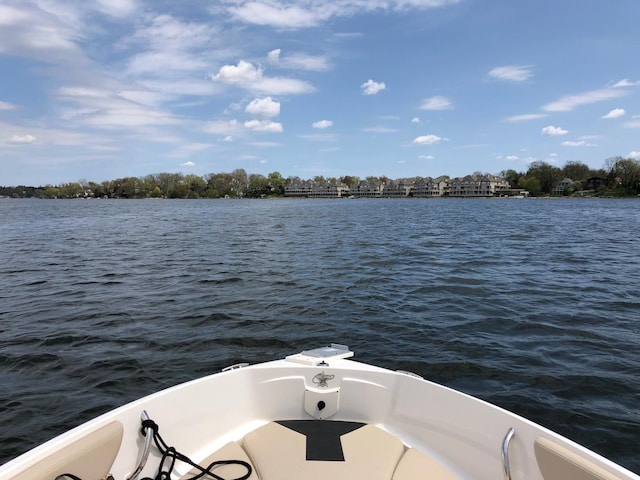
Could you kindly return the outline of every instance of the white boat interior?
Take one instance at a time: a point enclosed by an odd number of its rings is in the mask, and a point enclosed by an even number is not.
[[[397,372],[353,361],[348,347],[334,345],[251,366],[242,365],[153,394],[105,414],[46,443],[0,467],[0,480],[71,480],[214,479],[287,480],[292,479],[443,480],[457,479],[554,480],[640,480],[636,474],[545,428],[491,404],[405,372]]]

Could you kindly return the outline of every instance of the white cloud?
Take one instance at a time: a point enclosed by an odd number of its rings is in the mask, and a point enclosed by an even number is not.
[[[376,126],[374,127],[366,127],[362,129],[362,131],[372,133],[394,133],[398,131],[397,129],[381,126]]]
[[[308,140],[312,141],[325,142],[333,142],[338,140],[338,136],[336,134],[324,133],[317,133],[313,134],[307,134],[299,135],[299,137]]]
[[[282,56],[282,49],[275,49],[267,53],[267,60],[269,64],[282,68],[312,71],[324,71],[329,69],[330,65],[327,57],[322,55],[316,56],[298,52]]]
[[[142,105],[154,106],[160,104],[167,99],[167,96],[161,93],[147,90],[127,90],[118,92],[118,96],[125,99]]]
[[[196,165],[193,161],[188,161],[181,164],[179,165],[187,167],[192,167]]]
[[[137,8],[137,4],[136,0],[97,0],[97,6],[100,11],[111,16],[124,18],[134,13]]]
[[[255,146],[261,148],[271,148],[278,147],[282,146],[282,144],[277,142],[259,141],[253,141],[255,142],[250,142],[250,145]]]
[[[225,141],[231,141],[235,135],[237,135],[239,131],[239,126],[237,120],[234,119],[229,121],[221,121],[219,120],[206,122],[203,127],[203,131],[214,134],[221,135],[225,135]]]
[[[220,68],[219,73],[212,75],[212,79],[226,84],[242,86],[248,88],[262,80],[262,70],[249,62],[242,60],[240,60],[237,65],[226,65]]]
[[[416,137],[413,141],[414,144],[423,145],[429,145],[437,143],[443,140],[444,139],[436,135],[430,134],[429,135],[425,135]]]
[[[509,161],[514,161],[519,160],[519,157],[515,155],[509,155],[504,158]]]
[[[290,78],[278,77],[264,77],[261,82],[253,86],[253,89],[262,93],[278,95],[293,94],[304,94],[313,92],[315,89],[310,83],[300,80]]]
[[[26,134],[28,135],[13,135],[11,138],[11,143],[29,144],[33,143],[36,139],[36,137],[32,135]]]
[[[7,5],[0,5],[0,34],[0,53],[37,59],[49,62],[58,61],[66,65],[80,64],[86,59],[75,43],[82,35],[76,18],[71,22],[64,18],[63,8],[59,9],[60,13],[47,11],[44,5],[35,5],[25,2],[20,2],[20,8]]]
[[[275,49],[267,53],[267,58],[269,62],[270,63],[274,65],[278,65],[280,60],[281,49]]]
[[[494,68],[489,72],[489,76],[496,79],[517,82],[523,82],[531,78],[533,75],[531,71],[531,66],[508,65]]]
[[[533,120],[541,118],[548,116],[547,114],[521,114],[523,115],[518,115],[512,116],[507,118],[506,121],[511,122],[519,122]]]
[[[113,143],[113,138],[110,136],[106,137],[94,134],[89,134],[77,131],[67,130],[51,127],[29,127],[29,134],[22,134],[18,132],[19,128],[14,125],[6,124],[0,121],[0,131],[10,132],[6,139],[6,143],[19,144],[35,144],[51,146],[78,147],[102,151],[113,151],[117,149]],[[47,155],[44,159],[34,158],[34,163],[42,162],[47,163],[50,157]],[[0,146],[3,146],[3,139],[0,138]]]
[[[420,122],[420,118],[416,117],[414,117],[411,119],[411,123],[419,124]]]
[[[613,119],[621,117],[625,115],[625,110],[621,108],[617,108],[610,111],[610,112],[600,118],[607,119]]]
[[[568,131],[560,127],[550,126],[549,126],[542,128],[542,132],[541,130],[542,135],[547,136],[559,136],[568,134]]]
[[[618,88],[631,87],[640,85],[640,81],[629,81],[628,79],[624,79],[619,81],[612,85],[613,88]]]
[[[226,142],[232,142],[234,140],[233,136],[229,136],[231,135],[224,137],[223,141]]]
[[[542,107],[544,111],[553,112],[561,112],[574,110],[575,108],[580,106],[621,97],[627,95],[627,91],[620,89],[605,88],[562,97],[558,100],[547,104]]]
[[[421,160],[431,160],[435,159],[435,157],[431,155],[420,155],[418,158]]]
[[[74,108],[68,109],[62,114],[66,119],[74,119],[77,123],[103,129],[129,129],[133,127],[140,127],[178,124],[182,122],[179,118],[168,112],[132,101],[117,93],[103,87],[68,86],[59,88],[56,93],[60,100],[64,102],[74,104]]]
[[[269,94],[298,94],[309,93],[315,90],[313,86],[307,82],[300,80],[290,78],[276,77],[264,77],[262,68],[256,67],[252,64],[241,59],[237,65],[226,65],[220,68],[218,73],[210,76],[211,79],[225,84],[237,86],[251,90]]]
[[[187,54],[183,51],[178,50],[176,51],[154,51],[142,52],[134,56],[130,59],[127,71],[133,75],[151,74],[156,77],[161,76],[167,77],[169,72],[189,72],[205,70],[207,68],[207,64],[203,59]]]
[[[327,57],[321,55],[319,56],[310,55],[302,53],[294,53],[280,58],[279,65],[284,68],[293,69],[312,71],[325,71],[329,69],[330,65]]]
[[[6,102],[0,101],[0,111],[8,111],[17,109],[17,106],[13,104]]]
[[[254,120],[245,121],[244,125],[247,129],[258,132],[279,133],[283,131],[282,124],[268,120]]]
[[[640,151],[631,151],[628,155],[629,158],[638,159],[640,159]]]
[[[331,2],[320,0],[308,0],[296,2],[288,2],[281,0],[225,0],[227,11],[235,20],[247,23],[292,29],[310,27],[315,26],[331,18],[351,16],[363,11],[404,11],[410,8],[419,9],[425,9],[441,7],[458,3],[461,0],[378,0],[374,1],[346,0]]]
[[[291,6],[285,6],[278,3],[278,2],[266,4],[259,0],[257,1],[248,1],[240,2],[234,1],[232,6],[228,7],[228,12],[237,20],[247,23],[272,26],[277,27],[296,28],[313,27],[321,21],[329,17],[332,9],[326,7],[324,16],[318,8],[311,10],[306,9],[295,5]]]
[[[207,23],[189,22],[184,22],[168,14],[161,14],[149,18],[146,23],[142,23],[131,36],[124,40],[127,44],[133,43],[138,45],[144,49],[150,51],[175,52],[191,52],[210,47],[212,43],[219,36],[217,28]],[[174,68],[170,65],[165,65],[166,68]],[[207,52],[209,58],[211,58],[211,52]]]
[[[314,122],[312,125],[313,128],[320,129],[325,129],[330,127],[333,125],[333,121],[327,120],[319,120],[321,121]]]
[[[434,96],[423,100],[423,101],[419,108],[423,110],[437,111],[438,110],[445,110],[453,108],[451,101],[447,98],[443,96]]]
[[[273,100],[269,95],[268,97],[257,99],[255,99],[247,105],[245,111],[253,115],[263,118],[271,118],[280,115],[280,103]]]
[[[365,95],[374,95],[386,89],[386,86],[384,82],[377,82],[370,79],[361,85],[362,93]]]
[[[594,147],[598,145],[590,143],[589,143],[583,140],[579,141],[565,141],[561,143],[562,146],[571,147],[580,147],[584,146],[589,147]]]

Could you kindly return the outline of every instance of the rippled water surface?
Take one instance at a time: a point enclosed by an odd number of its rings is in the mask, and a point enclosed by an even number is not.
[[[408,200],[74,201],[0,200],[0,463],[100,413],[138,397],[241,361],[260,362],[335,341],[350,345],[359,360],[391,368],[408,370],[510,409],[567,436],[640,473],[640,240],[640,200],[499,200]]]

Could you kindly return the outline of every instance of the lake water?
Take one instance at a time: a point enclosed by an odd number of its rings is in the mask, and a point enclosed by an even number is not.
[[[332,342],[349,344],[359,360],[394,369],[408,370],[512,410],[571,438],[640,474],[640,200],[577,199],[235,200],[126,200],[56,201],[0,199],[0,463],[91,417],[138,397],[242,361],[256,363]]]

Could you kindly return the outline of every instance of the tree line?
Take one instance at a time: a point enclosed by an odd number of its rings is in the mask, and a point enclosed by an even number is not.
[[[578,161],[567,162],[562,168],[540,161],[531,163],[526,172],[518,172],[512,169],[501,172],[501,176],[510,183],[512,188],[524,188],[533,196],[547,195],[552,193],[555,186],[559,184],[565,177],[570,179],[574,182],[564,190],[563,195],[569,195],[589,189],[594,190],[596,195],[617,196],[630,196],[640,194],[640,161],[633,159],[627,159],[620,157],[613,157],[606,160],[603,168],[594,170],[583,163]]]
[[[213,173],[202,176],[178,173],[160,173],[147,175],[143,177],[127,177],[104,181],[99,183],[82,179],[76,182],[63,183],[55,186],[49,185],[42,187],[0,187],[0,195],[18,197],[57,198],[81,198],[85,197],[137,199],[150,198],[213,198],[276,195],[283,195],[287,180],[278,172],[272,172],[266,176],[259,174],[249,174],[243,169],[237,169],[229,173]]]
[[[178,173],[160,173],[147,175],[143,177],[125,177],[98,183],[84,180],[40,187],[17,186],[13,187],[0,187],[0,196],[10,197],[61,198],[205,198],[282,196],[288,184],[302,182],[299,177],[284,178],[277,170],[265,176],[260,174],[249,174],[243,169],[236,169],[229,173],[213,173],[202,176]],[[554,187],[565,178],[570,178],[574,183],[563,192],[568,195],[596,186],[595,195],[620,196],[640,195],[640,161],[617,157],[606,160],[603,168],[595,170],[578,161],[567,162],[562,168],[543,162],[533,162],[525,173],[510,169],[499,174],[514,188],[527,189],[532,196],[547,195],[552,193]],[[347,175],[338,178],[318,176],[309,179],[319,183],[342,183],[352,187],[362,180],[356,176]],[[369,182],[387,183],[390,178],[370,176],[363,179]]]

